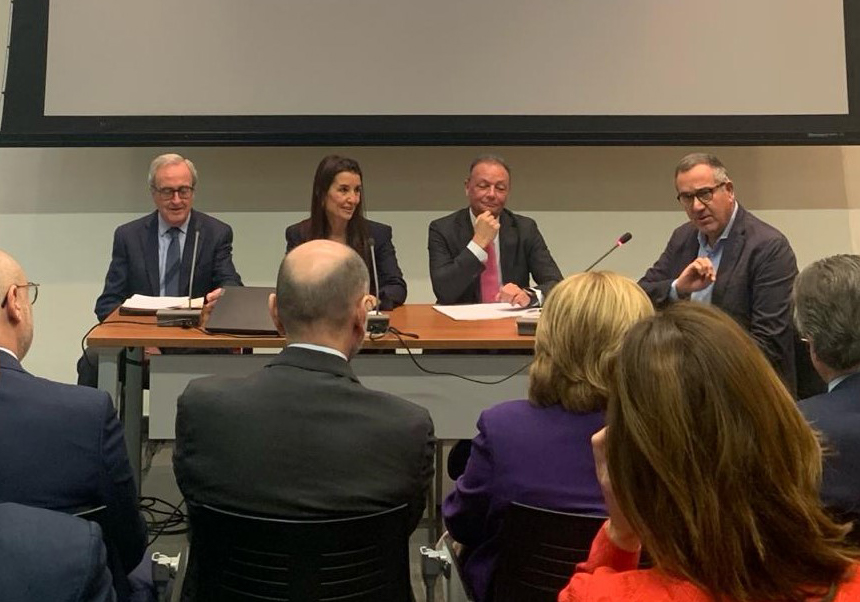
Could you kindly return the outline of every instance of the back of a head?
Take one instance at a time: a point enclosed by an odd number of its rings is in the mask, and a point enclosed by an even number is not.
[[[328,240],[321,239],[310,241],[299,246],[285,256],[278,273],[276,291],[278,314],[289,338],[293,339],[309,332],[337,332],[348,325],[357,302],[368,292],[369,278],[365,263],[350,247]]]
[[[830,368],[837,371],[847,370],[860,365],[860,255],[837,255],[822,259],[805,268],[798,276],[794,285],[793,294],[795,323],[801,336],[809,340],[817,357]]]
[[[701,586],[713,595],[735,600],[802,600],[805,588],[815,588],[820,593],[841,579],[851,560],[841,542],[846,529],[833,523],[824,513],[817,497],[821,473],[821,452],[817,438],[796,407],[794,401],[757,345],[729,316],[708,305],[678,302],[658,315],[634,326],[625,338],[619,358],[617,398],[611,399],[607,415],[607,453],[610,475],[619,505],[660,569]]]
[[[612,387],[615,361],[624,333],[636,322],[654,313],[651,301],[637,284],[624,276],[610,272],[589,272],[572,275],[554,287],[544,305],[536,331],[535,357],[530,369],[529,397],[534,405],[547,406],[559,403],[568,410],[581,413],[603,410]]]

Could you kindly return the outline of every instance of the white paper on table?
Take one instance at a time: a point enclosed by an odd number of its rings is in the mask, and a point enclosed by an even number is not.
[[[454,320],[461,321],[488,320],[500,319],[520,316],[525,315],[539,315],[540,308],[522,308],[506,302],[500,302],[498,303],[488,303],[464,305],[433,305],[434,309]]]
[[[138,294],[134,294],[121,305],[125,309],[136,311],[156,311],[160,309],[189,308],[189,298],[176,296],[161,296],[157,297]],[[203,307],[203,297],[191,299],[190,308],[199,309]]]

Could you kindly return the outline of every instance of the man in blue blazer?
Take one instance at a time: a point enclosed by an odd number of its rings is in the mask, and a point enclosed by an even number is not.
[[[431,222],[428,235],[429,268],[432,286],[438,302],[444,305],[501,301],[523,306],[539,305],[555,284],[563,278],[534,220],[505,209],[511,183],[509,166],[500,157],[485,155],[473,160],[464,187],[470,206]],[[537,284],[530,288],[530,277]]]
[[[29,282],[22,268],[10,255],[0,252],[0,408],[0,502],[11,502],[68,512],[105,505],[103,525],[118,595],[126,600],[130,588],[125,577],[142,559],[146,546],[146,527],[138,507],[138,494],[127,455],[123,431],[108,393],[90,388],[63,384],[37,377],[27,372],[20,363],[30,348],[33,332],[32,304],[37,298],[37,285]]]
[[[828,392],[800,401],[799,407],[814,428],[821,432],[826,450],[821,495],[824,505],[851,518],[860,518],[860,255],[836,255],[818,261],[802,270],[794,285],[795,320],[800,335],[808,341],[813,366],[827,384]]]
[[[95,312],[100,322],[131,295],[138,294],[153,296],[184,296],[188,294],[194,248],[197,239],[196,261],[192,297],[206,296],[209,302],[218,296],[218,289],[225,285],[242,285],[242,281],[233,264],[232,255],[232,229],[225,223],[192,209],[198,174],[193,163],[177,154],[166,154],[155,158],[150,166],[149,177],[150,191],[157,210],[148,215],[118,227],[115,231],[111,261],[105,280],[104,290],[96,302]],[[171,261],[172,257],[178,260],[178,273]],[[171,246],[176,250],[173,256]]]
[[[791,322],[790,299],[792,286],[797,270],[795,255],[785,236],[776,229],[755,217],[736,202],[733,185],[722,162],[714,154],[694,153],[682,158],[675,170],[675,184],[678,200],[690,220],[675,230],[661,256],[638,282],[658,309],[674,301],[687,299],[715,305],[730,315],[751,334],[791,390],[795,389],[794,331]]]
[[[106,554],[99,525],[83,519],[53,511],[10,503],[0,503],[0,591],[5,602],[114,602],[116,598],[111,582],[111,574],[106,565]]]

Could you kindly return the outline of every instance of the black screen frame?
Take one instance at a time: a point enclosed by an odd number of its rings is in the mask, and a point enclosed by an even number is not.
[[[855,144],[860,142],[860,3],[843,0],[844,11],[848,102],[848,115],[646,116],[559,116],[417,115],[343,116],[50,116],[44,115],[50,0],[14,0],[0,145],[9,147],[174,146],[264,146],[509,145],[800,145]]]

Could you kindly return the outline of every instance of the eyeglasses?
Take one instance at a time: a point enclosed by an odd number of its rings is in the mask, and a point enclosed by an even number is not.
[[[7,304],[7,299],[12,287],[25,288],[28,290],[28,297],[31,305],[35,303],[38,297],[39,283],[28,282],[25,284],[12,284],[0,302],[0,308],[4,308]]]
[[[697,199],[704,204],[709,204],[713,199],[715,191],[727,184],[727,182],[723,182],[711,187],[707,187],[701,188],[689,193],[679,193],[676,197],[679,202],[686,207],[691,207],[695,199]]]
[[[174,196],[178,194],[179,198],[185,200],[190,199],[194,192],[194,187],[184,186],[176,188],[171,188],[167,187],[163,188],[152,188],[153,193],[159,196],[163,200],[171,200]]]

